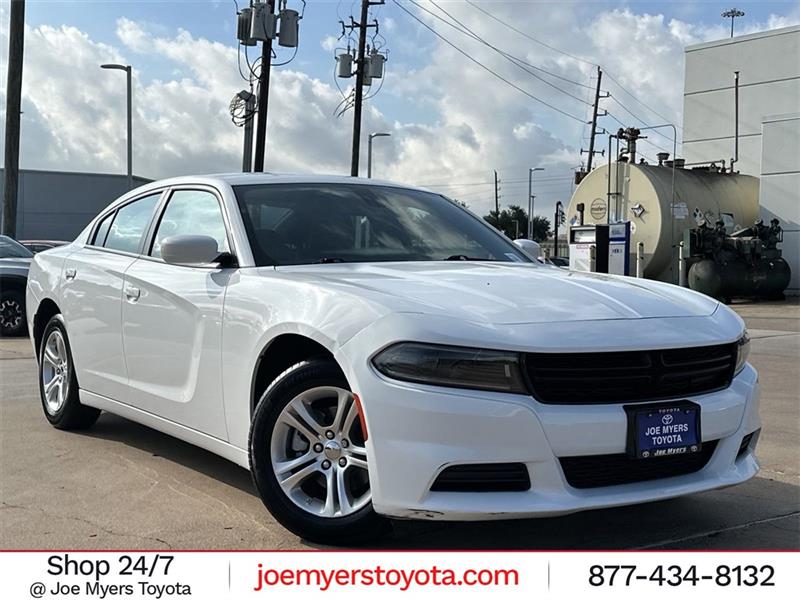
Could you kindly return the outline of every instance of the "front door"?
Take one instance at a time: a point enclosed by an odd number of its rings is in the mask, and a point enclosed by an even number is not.
[[[140,409],[220,439],[227,440],[221,379],[221,346],[223,306],[226,288],[234,269],[168,264],[161,259],[160,246],[164,239],[174,235],[207,235],[216,239],[220,253],[229,251],[229,242],[219,199],[212,191],[179,189],[172,191],[154,233],[151,247],[125,272],[122,315],[124,351],[127,363],[129,388],[128,403]]]

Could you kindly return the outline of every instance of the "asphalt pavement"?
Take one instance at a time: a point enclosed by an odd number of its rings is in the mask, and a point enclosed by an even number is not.
[[[310,547],[274,521],[259,500],[247,471],[205,451],[119,417],[104,413],[93,429],[80,433],[56,431],[42,417],[36,381],[36,366],[28,339],[0,339],[0,549],[293,549]],[[379,546],[389,548],[658,549],[800,549],[800,303],[785,303],[738,304],[733,307],[746,319],[753,339],[751,361],[761,373],[763,429],[757,451],[763,469],[757,477],[740,486],[645,505],[587,512],[558,518],[482,523],[401,522]]]

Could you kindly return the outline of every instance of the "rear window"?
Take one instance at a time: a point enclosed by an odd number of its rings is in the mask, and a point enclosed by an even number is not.
[[[103,247],[133,253],[138,253],[142,239],[151,220],[161,192],[155,194],[141,198],[123,206],[117,211],[109,229]]]
[[[104,244],[113,219],[115,215],[113,212],[103,218],[99,225],[91,242],[91,245],[99,246],[103,246]]]

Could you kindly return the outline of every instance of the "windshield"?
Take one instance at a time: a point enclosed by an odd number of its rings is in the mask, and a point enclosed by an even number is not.
[[[33,253],[13,239],[6,236],[0,236],[0,258],[32,258]]]
[[[532,262],[517,247],[478,218],[441,196],[432,193],[392,187],[351,184],[291,184],[246,185],[234,187],[255,260],[258,266],[346,262],[479,260],[510,262]]]

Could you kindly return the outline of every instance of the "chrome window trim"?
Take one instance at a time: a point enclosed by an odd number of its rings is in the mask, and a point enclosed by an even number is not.
[[[211,193],[216,199],[220,207],[230,252],[239,259],[239,248],[233,235],[225,200],[220,190],[213,186],[199,183],[187,183],[166,187],[164,193],[157,206],[152,219],[148,227],[144,243],[140,250],[139,259],[162,264],[168,264],[160,257],[154,257],[150,255],[160,221],[175,191],[198,191]],[[215,263],[207,265],[172,265],[176,267],[187,268],[220,269]]]
[[[139,245],[138,251],[134,253],[95,245],[89,242],[94,239],[100,224],[107,215],[115,214],[120,209],[134,202],[150,196],[159,196],[153,213],[156,214],[164,198],[164,194],[168,187],[153,189],[143,192],[135,196],[120,202],[113,203],[97,216],[95,218],[88,235],[81,245],[81,248],[99,250],[125,256],[139,256],[142,250],[143,242],[147,237],[152,223],[152,216],[145,229],[145,234]],[[109,230],[113,225],[113,218]]]

